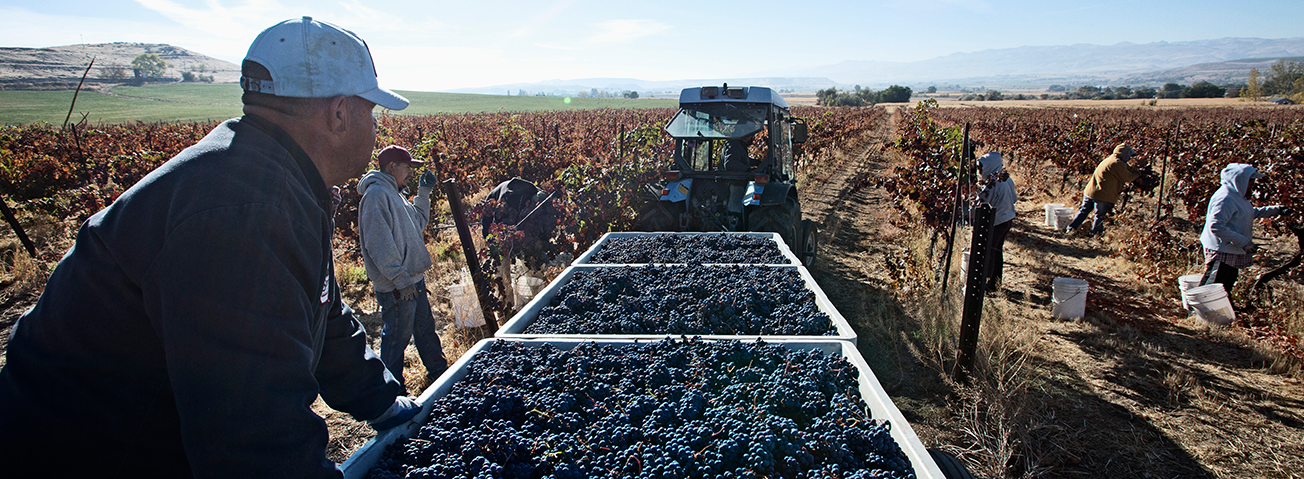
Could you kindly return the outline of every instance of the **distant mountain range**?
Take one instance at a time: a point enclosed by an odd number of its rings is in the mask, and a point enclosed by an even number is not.
[[[1030,46],[957,53],[915,62],[846,61],[818,67],[777,69],[729,78],[704,78],[667,81],[649,81],[630,78],[591,78],[508,84],[451,90],[464,93],[572,95],[594,91],[619,94],[624,91],[637,91],[642,96],[674,96],[685,87],[725,84],[766,86],[785,91],[812,91],[829,87],[850,88],[855,85],[878,89],[894,84],[909,86],[917,91],[932,85],[971,88],[1042,88],[1053,83],[1069,86],[1096,85],[1158,86],[1168,82],[1188,84],[1204,80],[1219,84],[1243,82],[1252,67],[1264,72],[1278,59],[1304,60],[1304,37],[1281,39],[1235,38],[1181,42],[1125,43],[1102,45]],[[0,89],[69,89],[75,87],[91,56],[97,59],[87,82],[113,83],[105,75],[114,66],[125,67],[139,53],[157,53],[171,64],[167,76],[179,78],[185,70],[213,76],[216,82],[237,82],[240,73],[237,65],[167,44],[111,43],[40,48],[0,48]]]
[[[573,94],[594,89],[611,92],[628,91],[673,93],[683,88],[727,82],[739,85],[755,85],[797,91],[809,91],[831,87],[847,88],[857,85],[878,89],[895,84],[921,89],[930,85],[983,86],[990,88],[1013,87],[1043,87],[1051,84],[1074,85],[1160,85],[1167,82],[1188,84],[1200,81],[1219,83],[1244,82],[1252,67],[1265,71],[1275,60],[1304,58],[1304,37],[1283,39],[1233,38],[1184,42],[1124,43],[1105,45],[1030,46],[953,54],[915,62],[849,61],[819,67],[770,70],[734,79],[695,79],[672,81],[647,81],[625,78],[598,78],[550,81],[453,90],[459,92],[497,94],[512,93]]]

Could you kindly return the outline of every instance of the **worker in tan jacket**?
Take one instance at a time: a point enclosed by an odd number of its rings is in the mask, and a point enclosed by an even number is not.
[[[1076,216],[1064,233],[1071,233],[1079,227],[1094,210],[1096,214],[1088,236],[1093,236],[1103,231],[1103,221],[1110,213],[1126,185],[1138,179],[1141,175],[1128,165],[1128,161],[1136,152],[1125,143],[1120,143],[1096,168],[1085,188],[1083,201]]]

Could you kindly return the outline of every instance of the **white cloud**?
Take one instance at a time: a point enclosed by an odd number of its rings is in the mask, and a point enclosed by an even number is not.
[[[586,40],[591,43],[601,44],[612,43],[627,43],[644,37],[659,34],[673,28],[669,25],[651,20],[611,20],[598,24],[599,32]]]
[[[293,17],[286,14],[287,9],[274,1],[244,1],[228,7],[218,0],[206,0],[204,9],[193,9],[169,0],[135,0],[138,4],[188,28],[218,37],[251,41],[259,32],[276,22]]]

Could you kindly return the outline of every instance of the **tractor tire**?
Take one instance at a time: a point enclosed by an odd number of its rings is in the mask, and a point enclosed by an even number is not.
[[[808,267],[812,266],[817,256],[818,244],[818,227],[810,220],[806,219],[801,222],[802,251],[796,253],[800,261],[804,266]]]
[[[778,233],[794,254],[799,254],[802,250],[798,243],[799,223],[793,215],[793,211],[797,211],[797,216],[800,217],[800,211],[795,198],[789,198],[784,205],[769,205],[756,207],[748,216],[748,231],[759,232],[771,232]]]
[[[929,448],[927,450],[931,458],[942,472],[945,479],[974,479],[974,477],[957,457],[939,449]]]
[[[633,226],[634,231],[647,232],[670,232],[679,231],[678,215],[673,207],[674,203],[661,201],[647,201],[640,209],[636,216]]]

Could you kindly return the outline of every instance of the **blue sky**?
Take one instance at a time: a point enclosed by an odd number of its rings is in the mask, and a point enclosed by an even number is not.
[[[432,91],[554,79],[616,77],[661,80],[740,77],[781,68],[826,65],[848,60],[919,61],[947,54],[1023,46],[1168,42],[1234,37],[1285,38],[1304,36],[1304,2],[1296,0],[1059,2],[976,0],[782,1],[690,2],[671,0],[624,2],[617,0],[468,0],[446,1],[357,0],[204,0],[78,0],[41,2],[0,0],[0,47],[37,47],[121,41],[171,44],[236,63],[260,30],[285,19],[309,15],[354,31],[369,42],[383,87]]]

